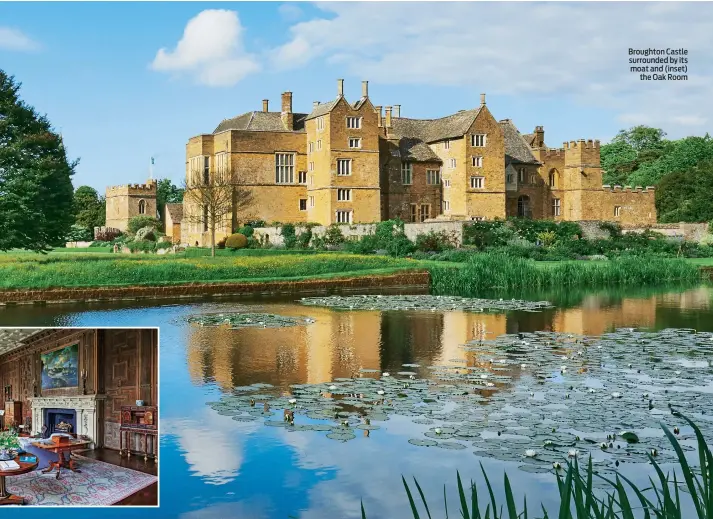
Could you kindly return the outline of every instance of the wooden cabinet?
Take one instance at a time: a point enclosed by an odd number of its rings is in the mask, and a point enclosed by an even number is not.
[[[22,414],[22,401],[7,400],[5,403],[5,407],[4,424],[5,428],[9,428],[15,426],[22,425],[23,421]]]
[[[127,456],[131,457],[131,439],[136,435],[143,436],[143,452],[144,460],[147,460],[150,455],[156,462],[158,458],[158,424],[157,407],[153,406],[121,406],[120,438],[120,456],[126,451]],[[151,448],[149,448],[149,439],[151,444]],[[127,446],[124,450],[124,442]]]

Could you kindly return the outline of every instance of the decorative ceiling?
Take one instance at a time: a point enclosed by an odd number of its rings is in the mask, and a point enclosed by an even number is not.
[[[23,341],[35,334],[44,330],[41,328],[0,328],[0,356],[10,352],[22,346],[23,345]]]

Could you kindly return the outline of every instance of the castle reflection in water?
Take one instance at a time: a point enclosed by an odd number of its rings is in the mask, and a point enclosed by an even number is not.
[[[574,308],[556,308],[537,313],[486,314],[461,312],[341,311],[289,303],[261,305],[259,310],[284,315],[313,317],[317,322],[305,327],[233,330],[225,328],[190,327],[187,356],[191,379],[194,384],[215,383],[221,390],[228,391],[235,387],[261,382],[285,388],[291,384],[310,384],[328,382],[336,378],[360,376],[359,370],[363,368],[385,371],[408,370],[400,366],[408,364],[472,367],[483,361],[460,347],[473,339],[492,339],[503,334],[543,330],[588,335],[597,335],[622,327],[660,328],[665,327],[695,327],[699,323],[685,321],[685,308],[711,308],[711,294],[710,289],[700,288],[683,292],[658,294],[639,298],[610,298],[604,295],[588,295]],[[672,322],[667,309],[675,309],[677,322]]]

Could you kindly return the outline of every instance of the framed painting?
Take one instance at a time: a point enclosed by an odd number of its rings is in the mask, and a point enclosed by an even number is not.
[[[79,386],[79,344],[75,343],[45,353],[40,355],[42,364],[41,373],[41,388],[44,389],[74,388]]]

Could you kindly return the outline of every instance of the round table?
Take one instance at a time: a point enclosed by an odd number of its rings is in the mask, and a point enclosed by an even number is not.
[[[20,466],[18,469],[10,470],[6,470],[0,469],[0,505],[20,505],[24,504],[24,500],[21,496],[13,495],[7,492],[5,478],[9,476],[15,476],[34,471],[37,467],[40,459],[35,456],[35,462],[22,462],[19,460],[20,456],[32,456],[31,454],[23,453],[15,456],[14,461]]]

